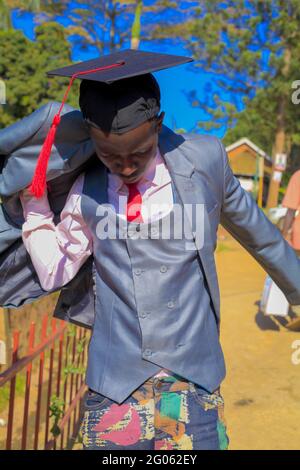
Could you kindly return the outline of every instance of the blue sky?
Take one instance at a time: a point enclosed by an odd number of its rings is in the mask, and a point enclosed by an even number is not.
[[[206,132],[200,127],[195,129],[196,123],[211,119],[200,108],[192,107],[186,95],[191,91],[196,90],[198,98],[203,99],[207,90],[213,90],[218,92],[222,98],[225,98],[224,92],[217,87],[214,74],[210,74],[198,67],[196,67],[192,64],[188,64],[170,69],[157,72],[154,74],[160,85],[162,94],[162,109],[166,114],[164,123],[168,126],[174,129],[182,128],[188,131],[195,131],[201,133]],[[140,48],[141,50],[181,55],[189,56],[189,52],[185,48],[184,43],[179,40],[154,40],[150,41],[141,41]],[[28,13],[18,13],[16,10],[13,14],[13,22],[15,27],[23,30],[27,37],[34,40],[34,23],[32,14]],[[76,62],[96,57],[97,53],[93,49],[89,48],[83,52],[73,46],[72,51],[72,59]],[[215,135],[222,138],[227,130],[225,126],[220,129],[210,131]],[[58,18],[59,22],[66,25],[69,21],[67,15],[63,18]],[[130,48],[130,43],[124,45],[124,48]],[[156,21],[155,17],[152,17],[152,21]]]

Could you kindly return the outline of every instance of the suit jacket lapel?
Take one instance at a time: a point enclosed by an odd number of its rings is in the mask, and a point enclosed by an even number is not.
[[[160,140],[159,147],[164,158],[172,179],[177,189],[183,204],[189,224],[194,236],[194,240],[200,257],[216,312],[219,312],[219,292],[214,257],[215,239],[212,235],[209,216],[209,212],[215,207],[216,201],[211,196],[211,192],[208,188],[204,178],[195,168],[192,162],[187,158],[181,145],[170,150],[169,142],[171,137],[169,135],[168,146],[165,145],[164,135]],[[199,203],[199,210],[200,218],[195,217],[191,217],[191,212],[186,205],[194,206]],[[196,226],[198,220],[198,225],[200,220],[203,226]],[[199,237],[199,230],[202,232]],[[193,210],[194,215],[196,210]],[[176,138],[179,136],[175,134]]]
[[[186,215],[186,219],[194,235],[194,239],[202,264],[215,309],[218,316],[219,308],[219,295],[214,256],[214,239],[212,235],[209,217],[208,213],[215,207],[215,200],[210,197],[211,193],[208,189],[204,178],[195,168],[193,164],[186,156],[181,144],[186,140],[180,135],[176,134],[165,127],[159,139],[159,148],[165,160],[166,164],[183,204]],[[92,192],[97,195],[97,202],[100,204],[108,203],[108,173],[105,165],[99,165],[98,175],[92,179],[97,186],[98,190]],[[191,211],[186,209],[185,205],[195,208],[195,204],[201,204],[200,212],[203,216],[199,219],[204,223],[202,227],[196,227],[197,217],[191,217]],[[199,237],[199,229],[202,235]]]

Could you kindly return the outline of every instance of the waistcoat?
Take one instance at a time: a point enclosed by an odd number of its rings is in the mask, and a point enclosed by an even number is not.
[[[184,213],[180,196],[172,179],[174,208],[161,219],[148,223],[130,223],[117,216],[112,206],[107,203],[107,171],[101,163],[85,172],[81,204],[82,215],[93,236],[93,252],[95,267],[95,318],[89,348],[86,382],[89,387],[117,402],[121,403],[146,380],[163,367],[213,392],[225,376],[225,368],[216,319],[201,263],[189,224],[179,215]]]

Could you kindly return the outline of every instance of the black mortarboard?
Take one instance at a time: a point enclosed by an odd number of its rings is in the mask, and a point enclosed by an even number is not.
[[[125,132],[138,125],[144,120],[152,117],[157,111],[158,105],[155,101],[159,87],[155,85],[156,81],[150,73],[190,62],[194,60],[188,57],[134,50],[129,49],[121,51],[47,72],[48,76],[59,76],[70,77],[70,82],[65,94],[60,108],[54,119],[39,156],[34,175],[30,188],[31,192],[37,197],[42,197],[46,186],[46,175],[48,162],[55,137],[56,129],[60,121],[60,114],[65,103],[72,84],[75,78],[82,78],[80,105],[82,109],[84,118],[100,127],[106,127],[108,120],[111,131],[118,133]],[[112,89],[118,90],[118,100],[114,105],[116,111],[121,110],[117,117],[107,109],[107,99],[104,107],[97,107],[93,98],[97,90],[97,82],[99,88],[112,85]],[[132,91],[131,96],[124,102],[119,84],[123,82],[142,86],[145,91],[141,97]],[[101,108],[108,117],[105,125],[101,115]],[[87,99],[92,106],[86,106]]]
[[[155,77],[150,73],[115,81],[109,84],[108,83],[88,80],[82,80],[80,85],[79,100],[79,104],[84,120],[89,124],[102,130],[107,133],[122,134],[135,128],[158,115],[160,108],[160,89]]]
[[[107,83],[111,83],[115,81],[140,75],[146,74],[180,65],[194,60],[188,57],[135,50],[130,49],[117,52],[97,58],[75,64],[47,72],[48,76],[58,76],[71,77],[75,74],[82,74],[84,71],[84,79]],[[117,67],[112,67],[105,70],[88,73],[89,70],[94,70],[101,67],[109,67],[116,64],[120,65]]]

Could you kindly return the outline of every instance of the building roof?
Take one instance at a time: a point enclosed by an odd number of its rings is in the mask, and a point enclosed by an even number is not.
[[[257,146],[249,139],[244,137],[240,139],[234,143],[226,147],[226,151],[229,152],[239,147],[239,146],[246,145],[255,152],[265,159],[271,163],[272,163],[272,158],[261,149]]]

